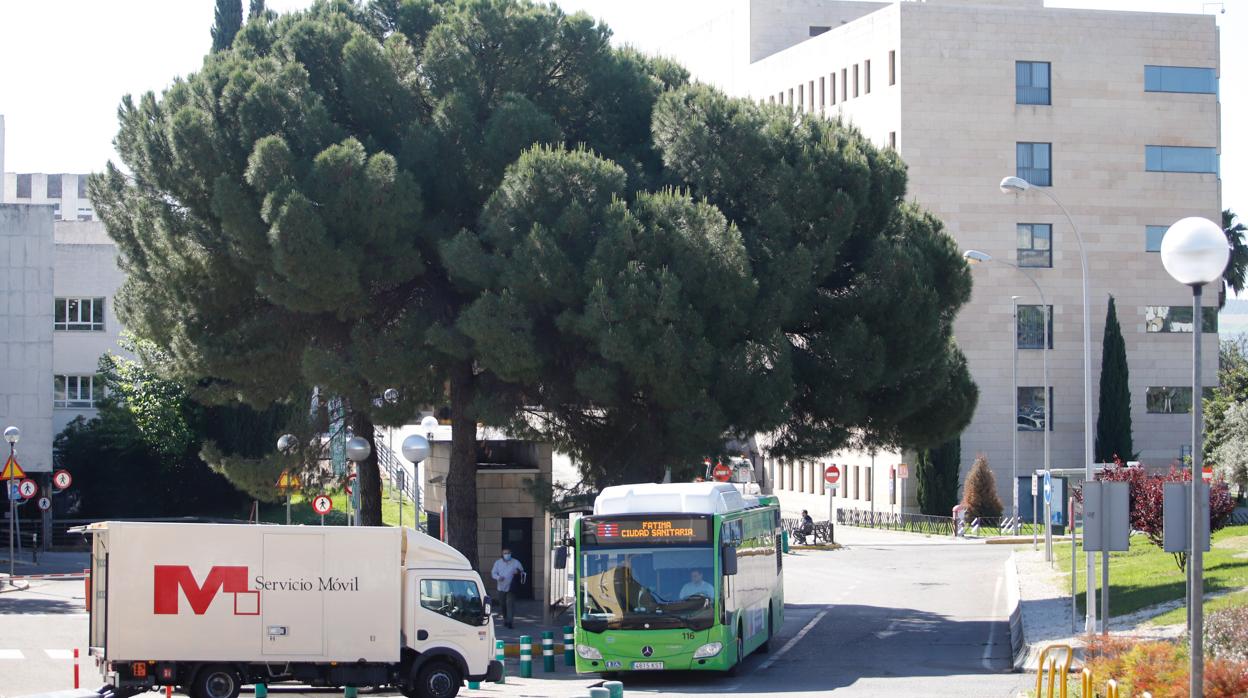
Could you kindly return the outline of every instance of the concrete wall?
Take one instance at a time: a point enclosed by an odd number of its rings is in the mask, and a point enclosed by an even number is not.
[[[28,173],[31,178],[31,196],[18,199],[17,194],[17,180],[19,173],[12,172],[3,172],[3,186],[0,192],[0,201],[15,203],[46,204],[60,204],[60,220],[97,220],[95,212],[88,198],[82,174],[72,173],[59,174],[37,173]],[[62,178],[61,197],[51,198],[47,196],[47,185],[49,177],[58,176]]]
[[[56,298],[105,298],[105,319],[103,331],[55,331],[53,341],[52,374],[57,375],[90,375],[96,372],[100,357],[109,352],[126,355],[118,346],[122,325],[115,312],[115,295],[124,280],[124,275],[117,265],[117,248],[106,234],[103,223],[96,221],[61,221],[55,223],[55,270],[54,289]],[[53,429],[59,433],[75,416],[82,415],[89,419],[97,413],[95,409],[53,408]],[[53,310],[49,304],[48,314]]]
[[[6,201],[3,177],[5,162],[5,125],[4,116],[0,114],[0,204]]]
[[[17,452],[19,464],[29,472],[52,470],[53,423],[52,418],[52,363],[53,349],[52,324],[49,320],[53,303],[53,274],[54,256],[52,211],[50,207],[0,203],[0,387],[0,426],[16,425],[22,432]]]

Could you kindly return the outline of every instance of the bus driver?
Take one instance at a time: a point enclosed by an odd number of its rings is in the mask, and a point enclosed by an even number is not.
[[[690,581],[681,588],[680,595],[680,599],[684,600],[697,595],[703,596],[708,599],[713,598],[714,594],[714,589],[712,585],[704,580],[700,570],[695,569],[690,571]]]

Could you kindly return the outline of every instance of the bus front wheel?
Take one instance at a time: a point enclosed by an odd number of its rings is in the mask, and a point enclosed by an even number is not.
[[[740,667],[745,657],[744,646],[744,638],[742,628],[739,624],[737,629],[736,638],[736,655],[734,664],[727,670],[727,674],[734,677],[738,675]]]

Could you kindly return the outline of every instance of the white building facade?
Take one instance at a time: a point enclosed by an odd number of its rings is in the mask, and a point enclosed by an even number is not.
[[[1020,489],[1024,513],[1030,509],[1029,473],[1043,464],[1042,305],[1026,273],[1040,285],[1053,314],[1048,369],[1052,391],[1051,458],[1053,468],[1083,467],[1084,461],[1083,355],[1080,247],[1060,209],[1038,191],[1007,195],[998,188],[1003,176],[1020,176],[1064,202],[1081,234],[1088,259],[1092,355],[1092,413],[1096,419],[1102,342],[1108,297],[1114,296],[1128,355],[1135,450],[1146,465],[1166,466],[1191,447],[1191,294],[1165,273],[1158,252],[1165,227],[1187,215],[1220,221],[1218,34],[1213,16],[1045,8],[1042,0],[938,0],[873,3],[836,0],[727,0],[719,15],[671,41],[662,52],[687,65],[695,78],[756,101],[786,106],[803,117],[844,118],[881,147],[895,148],[909,167],[909,196],[941,218],[960,247],[988,252],[997,262],[974,267],[974,293],[954,328],[980,392],[979,406],[961,441],[963,475],[978,454],[986,455],[996,474],[1001,498],[1009,511],[1013,432],[1018,429]],[[897,510],[892,461],[853,467],[839,497],[845,506]],[[821,461],[774,478],[783,491],[820,492]],[[1203,336],[1204,385],[1216,385],[1218,337],[1215,329]],[[1019,342],[1017,391],[1011,375],[1015,340]],[[1012,296],[1019,296],[1019,321],[1013,317]],[[906,493],[906,507],[914,506],[912,486]]]

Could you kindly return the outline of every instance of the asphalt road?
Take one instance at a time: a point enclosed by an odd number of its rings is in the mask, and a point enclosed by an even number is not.
[[[811,696],[913,696],[963,698],[1013,697],[1029,683],[1024,675],[1008,673],[1010,664],[1004,569],[1010,548],[842,527],[836,535],[847,547],[838,551],[803,552],[786,558],[786,618],[770,653],[750,656],[737,677],[679,674],[634,675],[625,678],[626,695],[701,696],[709,694]],[[67,652],[86,639],[86,616],[82,611],[83,582],[34,582],[30,591],[0,594],[0,698],[71,688],[73,668]],[[517,667],[509,661],[508,683],[460,693],[464,696],[526,698],[587,695],[586,687],[596,684],[594,677],[575,676],[563,668],[551,678],[517,679]],[[83,661],[83,686],[95,687],[94,667]],[[342,695],[333,691],[307,695]]]

